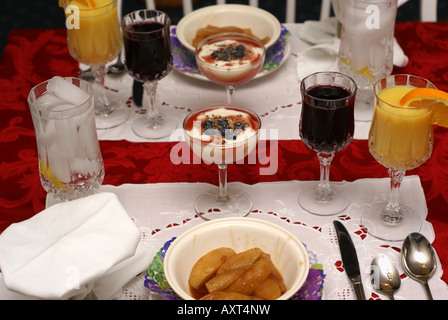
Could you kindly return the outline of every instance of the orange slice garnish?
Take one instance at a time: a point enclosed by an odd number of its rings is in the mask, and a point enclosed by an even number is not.
[[[96,8],[96,4],[94,0],[79,0],[77,1],[82,2],[89,8]]]
[[[433,114],[431,123],[445,127],[448,127],[448,93],[444,91],[432,88],[417,88],[412,90],[408,93],[399,101],[402,106],[413,107],[422,107],[431,104]]]
[[[95,0],[75,0],[70,2],[70,5],[76,5],[80,6],[84,8],[90,8],[88,9],[94,8],[98,7],[97,6],[95,2]],[[62,4],[60,0],[59,2],[60,6],[63,6],[60,4]]]

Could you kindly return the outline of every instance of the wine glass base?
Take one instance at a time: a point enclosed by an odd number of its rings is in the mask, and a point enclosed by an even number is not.
[[[143,115],[135,119],[132,125],[132,129],[135,134],[140,137],[145,139],[154,140],[165,138],[171,135],[173,131],[177,128],[177,121],[175,118],[168,116],[163,116],[159,115],[152,118],[148,118],[147,115]]]
[[[202,219],[209,220],[231,217],[245,217],[252,211],[252,201],[248,195],[242,191],[229,188],[228,193],[228,199],[225,201],[219,201],[219,189],[215,190],[210,190],[203,193],[197,198],[195,205],[195,210]]]
[[[378,203],[367,208],[364,212],[361,218],[361,224],[367,229],[367,233],[379,239],[389,241],[402,241],[411,233],[420,231],[422,224],[421,220],[415,211],[408,207],[401,205],[399,206],[401,215],[401,219],[397,220],[388,218],[390,216],[384,214],[387,204],[388,203]]]
[[[313,214],[318,215],[325,216],[334,215],[339,213],[343,211],[348,207],[349,203],[349,199],[347,195],[336,187],[332,187],[333,193],[333,198],[328,201],[322,201],[318,199],[317,192],[317,188],[313,187],[312,188],[304,189],[299,195],[299,203],[302,208],[307,211]]]
[[[127,121],[130,116],[130,112],[129,108],[119,105],[115,105],[110,113],[104,114],[95,114],[96,129],[109,129],[117,127]]]

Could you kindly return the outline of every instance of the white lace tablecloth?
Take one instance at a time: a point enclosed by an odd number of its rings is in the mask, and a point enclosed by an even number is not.
[[[278,140],[299,139],[299,117],[301,109],[301,96],[299,87],[300,83],[297,72],[297,60],[300,53],[312,45],[299,38],[299,33],[304,24],[284,24],[291,34],[288,38],[290,49],[290,55],[280,67],[271,73],[236,88],[235,103],[249,108],[258,113],[262,120],[262,127],[267,130],[273,129],[278,131]],[[224,87],[210,82],[189,77],[173,69],[164,79],[159,82],[157,96],[157,100],[160,108],[177,118],[179,129],[182,125],[182,122],[188,111],[209,104],[217,103],[226,101],[226,92]],[[132,105],[132,78],[127,74],[120,76],[106,76],[106,85],[109,89],[110,96],[124,104]],[[132,106],[133,113],[125,124],[113,129],[99,131],[99,140],[111,140],[148,141],[138,137],[132,132],[131,124],[140,109]],[[355,139],[367,139],[370,122],[355,121]],[[174,134],[172,138],[168,137],[157,141],[172,141],[183,135]]]
[[[352,287],[342,266],[339,248],[332,220],[340,220],[346,227],[350,233],[357,250],[366,296],[371,299],[388,299],[373,291],[370,282],[370,264],[374,256],[380,253],[385,254],[393,260],[403,278],[400,290],[396,293],[396,299],[426,299],[426,294],[421,284],[405,276],[400,258],[401,243],[381,241],[367,234],[360,224],[360,217],[364,209],[374,202],[388,199],[389,179],[363,179],[353,182],[343,182],[338,184],[351,196],[351,206],[341,214],[330,216],[318,216],[307,213],[298,205],[298,192],[312,182],[297,181],[261,183],[253,185],[232,182],[250,195],[254,204],[250,217],[262,219],[274,222],[290,231],[314,253],[312,263],[319,263],[323,265],[326,276],[324,284],[323,299],[355,299]],[[165,183],[159,184],[104,186],[100,190],[115,193],[141,231],[141,242],[153,255],[169,240],[197,224],[207,222],[195,215],[194,208],[194,201],[201,192],[213,186],[203,183]],[[424,193],[418,176],[409,176],[404,179],[400,195],[402,202],[415,209],[424,221],[427,215]],[[119,299],[158,299],[143,286],[144,271],[122,289]],[[443,272],[439,261],[437,271],[429,283],[435,299],[448,299],[448,287],[440,278]],[[421,232],[431,243],[435,237],[432,225],[425,220]]]

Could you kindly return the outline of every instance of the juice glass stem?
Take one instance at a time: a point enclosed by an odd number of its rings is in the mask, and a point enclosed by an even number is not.
[[[94,91],[95,107],[95,114],[98,116],[103,116],[111,114],[114,110],[114,108],[109,101],[106,95],[105,82],[106,68],[104,64],[98,65],[91,65],[91,69],[95,79],[96,86]]]
[[[334,153],[317,153],[319,161],[320,167],[320,180],[318,185],[317,190],[316,196],[318,201],[328,202],[333,199],[334,193],[331,187],[329,179],[330,175],[330,166],[332,161],[334,157]]]
[[[227,189],[227,169],[228,165],[226,164],[218,164],[219,182],[219,191],[218,202],[225,202],[229,199]]]
[[[391,191],[388,203],[384,210],[383,209],[382,217],[384,221],[391,224],[395,224],[399,223],[404,219],[400,211],[399,200],[399,190],[403,179],[405,174],[404,170],[393,169],[389,169],[389,175],[391,180],[390,184],[391,188]]]

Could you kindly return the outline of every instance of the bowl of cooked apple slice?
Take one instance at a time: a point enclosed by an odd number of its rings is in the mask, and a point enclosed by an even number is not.
[[[303,285],[308,275],[309,269],[309,258],[306,248],[292,233],[273,223],[259,219],[243,217],[245,218],[225,218],[204,222],[186,231],[173,241],[165,254],[164,271],[167,282],[176,294],[184,300],[286,300],[293,296]]]

